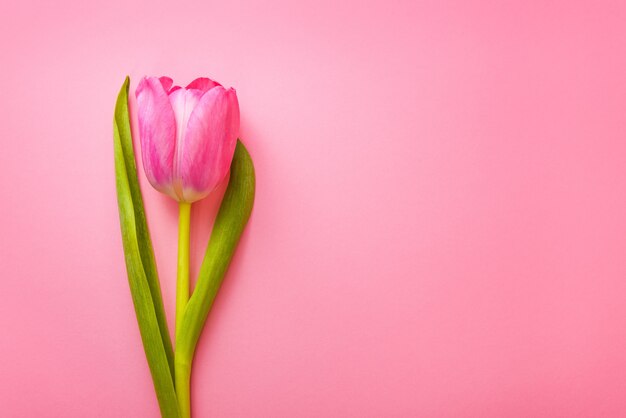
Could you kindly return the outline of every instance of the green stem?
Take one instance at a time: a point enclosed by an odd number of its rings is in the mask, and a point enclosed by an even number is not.
[[[191,203],[180,202],[179,207],[179,230],[178,253],[177,285],[176,288],[176,340],[182,328],[183,319],[189,296],[189,269],[190,225]],[[175,384],[181,418],[190,418],[190,384],[191,362],[183,352],[182,354],[178,342],[175,349]]]
[[[191,203],[180,202],[179,207],[179,229],[178,252],[177,284],[176,289],[176,334],[177,336],[182,326],[183,315],[189,298],[189,257],[190,235],[190,221]]]
[[[190,393],[191,361],[183,354],[177,352],[175,360],[175,384],[180,416],[182,418],[191,418]]]

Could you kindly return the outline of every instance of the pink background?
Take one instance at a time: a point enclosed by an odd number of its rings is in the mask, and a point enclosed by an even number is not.
[[[253,215],[200,342],[193,375],[194,417],[626,417],[626,3],[617,1],[332,1],[328,0],[210,1],[182,4],[136,0],[35,2],[2,0],[0,7],[1,144],[0,289],[0,409],[2,417],[156,417],[158,409],[138,333],[125,274],[114,189],[112,115],[116,95],[126,73],[131,76],[133,91],[141,75],[169,75],[182,84],[204,74],[237,88],[242,112],[242,135],[257,166],[257,197]],[[173,321],[177,206],[147,186],[141,173],[167,310]],[[193,253],[196,273],[219,198],[218,194],[194,208]]]

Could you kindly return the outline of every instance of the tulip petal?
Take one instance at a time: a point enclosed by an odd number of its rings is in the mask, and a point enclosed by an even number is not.
[[[159,76],[159,81],[160,81],[165,91],[168,92],[173,84],[173,80],[170,77],[164,76],[160,77]]]
[[[179,172],[180,161],[183,154],[181,149],[184,141],[184,135],[190,115],[200,100],[203,93],[199,90],[194,89],[186,90],[188,89],[178,88],[169,95],[170,102],[175,115],[176,123],[176,147],[173,165],[173,182],[175,191],[180,200],[182,200],[182,190],[183,190],[181,178]]]
[[[154,77],[144,77],[140,82],[136,90],[139,128],[142,152],[142,159],[147,178],[156,189],[177,199],[172,183],[173,175],[173,164],[176,142],[176,122],[174,112],[165,88],[168,82]]]
[[[208,78],[198,78],[189,83],[186,87],[186,89],[197,89],[202,91],[203,93],[217,86],[221,86],[219,83],[212,80]]]
[[[233,156],[239,131],[239,108],[235,90],[231,88],[227,90],[220,85],[211,89],[203,95],[190,116],[182,143],[178,148],[178,175],[184,187],[183,194],[183,199],[189,203],[198,200],[209,194],[225,177],[228,172]]]

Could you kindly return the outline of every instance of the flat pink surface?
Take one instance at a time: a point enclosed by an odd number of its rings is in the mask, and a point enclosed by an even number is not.
[[[617,1],[343,1],[312,0],[160,2],[138,0],[33,2],[1,0],[0,9],[0,147],[0,414],[4,417],[156,417],[158,410],[132,307],[123,260],[114,187],[112,117],[115,96],[126,74],[131,75],[133,92],[141,75],[169,75],[182,84],[204,74],[237,88],[242,112],[242,135],[256,163],[258,188],[254,212],[201,339],[193,373],[193,413],[199,417],[626,417],[626,19],[626,3]],[[175,203],[151,189],[140,172],[168,314],[173,325],[177,214]],[[197,270],[220,195],[194,207],[193,272]]]

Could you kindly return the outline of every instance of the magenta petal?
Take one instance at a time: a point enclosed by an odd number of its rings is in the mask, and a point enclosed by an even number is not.
[[[203,92],[205,92],[217,86],[221,86],[219,83],[212,80],[208,78],[198,78],[189,83],[186,87],[186,89],[195,89],[200,90]]]
[[[185,201],[191,202],[201,199],[210,193],[225,177],[229,170],[239,132],[239,110],[238,101],[234,90],[217,86],[204,94],[191,114],[189,118],[182,145],[178,149],[179,154],[178,163],[178,174],[183,187],[183,197]]]
[[[173,83],[173,80],[170,78],[166,76],[161,76],[163,77],[159,77],[159,81],[160,81],[162,85],[164,90],[167,92],[169,91]]]
[[[173,162],[176,142],[176,128],[175,117],[163,81],[154,77],[144,77],[140,82],[136,90],[138,113],[139,130],[142,153],[142,159],[147,178],[156,189],[177,199],[173,186]]]

